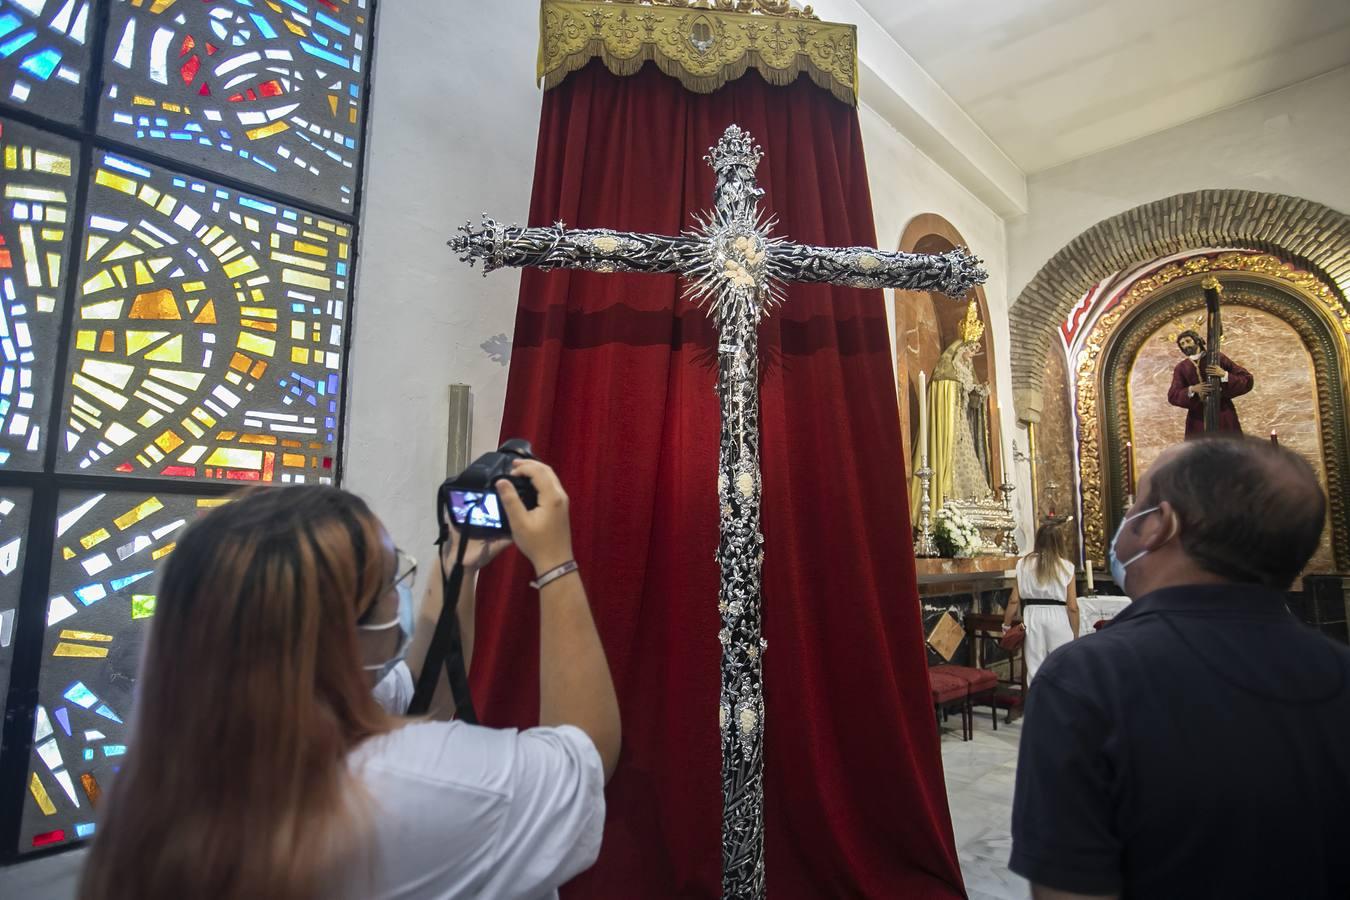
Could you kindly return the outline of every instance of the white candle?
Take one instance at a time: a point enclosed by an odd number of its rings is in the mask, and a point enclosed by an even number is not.
[[[1090,594],[1095,591],[1093,571],[1092,561],[1089,559],[1085,559],[1086,590]]]
[[[919,433],[920,467],[926,467],[928,463],[928,408],[926,390],[926,374],[920,369],[919,376]]]

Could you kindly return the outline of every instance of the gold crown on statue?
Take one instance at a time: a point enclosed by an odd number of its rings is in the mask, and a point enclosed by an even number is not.
[[[976,302],[972,301],[968,305],[966,315],[961,326],[961,335],[964,342],[973,343],[980,341],[984,333],[985,327],[980,317]]]
[[[1203,334],[1206,328],[1206,315],[1202,313],[1188,320],[1180,318],[1176,319],[1169,323],[1165,330],[1156,336],[1159,341],[1168,345],[1174,345],[1179,338],[1181,333],[1188,330]]]

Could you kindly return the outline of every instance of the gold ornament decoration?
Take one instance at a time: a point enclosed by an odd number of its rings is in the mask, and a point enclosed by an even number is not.
[[[1158,341],[1168,344],[1175,344],[1182,333],[1189,330],[1201,334],[1206,328],[1207,320],[1205,314],[1200,314],[1188,320],[1177,319],[1171,323],[1167,332],[1157,336]]]
[[[856,105],[859,87],[856,26],[818,21],[808,6],[798,10],[783,0],[542,0],[540,42],[537,75],[546,90],[559,86],[567,76],[599,58],[615,76],[633,76],[650,60],[690,91],[707,94],[755,69],[771,84],[784,87],[806,72],[814,82],[851,106]]]
[[[985,326],[979,315],[979,311],[976,301],[971,301],[968,305],[966,314],[961,326],[961,335],[964,342],[971,343],[978,343],[984,334]]]

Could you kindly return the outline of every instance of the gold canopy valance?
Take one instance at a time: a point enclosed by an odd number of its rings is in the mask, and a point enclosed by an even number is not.
[[[856,27],[850,25],[820,22],[809,11],[794,9],[782,0],[611,0],[542,0],[538,76],[547,90],[557,86],[570,74],[598,57],[615,76],[633,75],[650,59],[691,91],[707,94],[740,77],[752,66],[771,84],[786,86],[806,71],[815,83],[850,105],[856,105],[858,86]]]

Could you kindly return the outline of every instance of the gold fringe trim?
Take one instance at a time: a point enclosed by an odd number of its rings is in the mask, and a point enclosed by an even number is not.
[[[538,77],[545,90],[557,87],[568,75],[598,58],[616,77],[635,75],[647,61],[654,61],[663,73],[678,79],[685,88],[696,93],[711,93],[754,68],[773,86],[789,85],[805,71],[815,83],[848,105],[857,105],[858,75],[856,29],[851,25],[706,9],[617,4],[587,0],[542,0]]]

